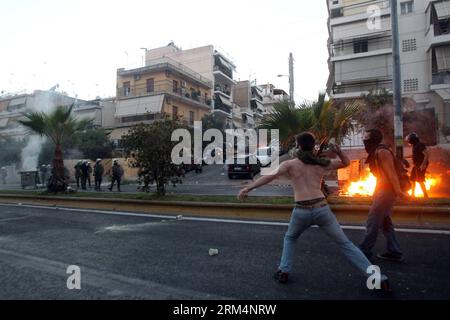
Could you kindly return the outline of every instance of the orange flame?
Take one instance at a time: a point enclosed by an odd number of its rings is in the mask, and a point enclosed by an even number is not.
[[[352,182],[346,187],[342,193],[343,195],[352,196],[372,196],[375,190],[377,180],[375,176],[367,170],[365,177],[356,182]],[[425,181],[425,187],[429,196],[429,191],[440,183],[440,177],[427,174]],[[423,198],[424,194],[419,184],[416,181],[415,190],[415,198]],[[408,194],[412,197],[412,190],[408,190]]]

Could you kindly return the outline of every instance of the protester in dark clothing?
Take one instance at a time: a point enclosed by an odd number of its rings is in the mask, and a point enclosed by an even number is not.
[[[429,162],[429,153],[426,147],[420,140],[417,134],[413,132],[407,136],[406,140],[412,147],[413,167],[411,173],[411,181],[413,186],[412,191],[412,195],[414,198],[416,182],[418,182],[426,199],[428,195],[425,185],[425,176],[426,172]]]
[[[81,170],[82,160],[79,160],[75,166],[74,165],[75,174],[75,178],[77,186],[78,189],[80,186]]]
[[[391,219],[392,209],[397,197],[406,197],[406,195],[401,189],[395,167],[395,160],[392,152],[386,146],[382,144],[383,137],[381,131],[377,129],[367,130],[363,141],[368,155],[366,163],[368,163],[371,171],[377,178],[377,184],[373,196],[373,202],[369,212],[368,219],[366,223],[366,230],[365,237],[360,246],[361,249],[369,259],[372,257],[372,251],[377,239],[379,229],[382,228],[387,241],[387,252],[383,254],[378,254],[377,257],[381,259],[396,261],[403,261],[403,255],[395,236],[395,230]]]
[[[101,159],[97,159],[95,164],[94,167],[94,174],[95,186],[95,190],[100,191],[101,191],[101,187],[102,179],[104,172],[104,168],[101,162]]]
[[[112,172],[112,178],[111,185],[109,189],[111,192],[113,188],[115,182],[117,182],[117,187],[119,192],[121,191],[120,188],[121,180],[124,172],[123,169],[120,164],[119,164],[117,159],[114,159],[113,161]]]
[[[93,170],[90,162],[88,160],[87,162],[88,172],[86,177],[87,179],[87,183],[88,181],[89,188],[92,188],[91,183],[91,177]]]
[[[81,168],[81,187],[83,190],[87,190],[86,189],[87,178],[89,173],[88,165],[86,160],[84,160],[81,165],[80,170]]]

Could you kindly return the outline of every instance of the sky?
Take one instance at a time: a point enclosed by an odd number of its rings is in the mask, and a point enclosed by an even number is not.
[[[299,102],[316,99],[319,92],[325,90],[328,74],[327,57],[327,17],[326,0],[306,0],[193,0],[189,1],[177,0],[131,0],[123,1],[107,0],[1,0],[0,5],[0,94],[7,92],[31,92],[36,89],[49,89],[59,83],[59,90],[82,99],[115,96],[116,70],[122,67],[129,68],[141,66],[144,51],[139,48],[155,48],[167,45],[171,40],[183,50],[211,44],[232,58],[237,67],[234,80],[256,80],[258,84],[272,83],[289,93],[288,77],[276,77],[280,74],[288,75],[288,60],[290,51],[294,54],[295,101]]]

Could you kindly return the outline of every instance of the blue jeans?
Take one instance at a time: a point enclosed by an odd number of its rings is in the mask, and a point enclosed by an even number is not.
[[[367,269],[371,264],[364,254],[346,236],[329,206],[325,206],[320,208],[306,209],[294,208],[291,217],[288,229],[284,238],[284,244],[282,256],[279,268],[282,272],[291,272],[297,239],[302,233],[312,225],[318,225],[333,241],[337,243],[340,249],[348,260],[362,273],[367,277]]]
[[[385,237],[387,241],[387,252],[395,254],[402,255],[402,253],[398,242],[395,236],[395,231],[391,219],[392,209],[396,199],[395,193],[390,189],[382,189],[376,191],[373,197],[373,202],[368,215],[368,219],[366,223],[366,230],[365,237],[360,246],[361,249],[369,259],[372,255],[372,250],[377,240],[379,229],[382,228]]]

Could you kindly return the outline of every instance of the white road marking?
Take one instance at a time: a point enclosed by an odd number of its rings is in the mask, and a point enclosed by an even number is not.
[[[96,214],[103,214],[121,216],[126,216],[165,219],[176,220],[178,216],[137,213],[116,211],[99,210],[91,209],[86,209],[70,208],[47,206],[29,205],[21,204],[23,205],[11,204],[0,204],[0,206],[9,206],[30,208],[43,209],[49,209],[73,212],[78,212]],[[288,226],[287,222],[258,221],[248,220],[226,219],[217,218],[195,217],[191,217],[183,216],[183,220],[188,221],[194,221],[207,222],[222,223],[245,224],[254,225],[277,226]],[[427,229],[409,228],[396,228],[395,231],[402,233],[428,234],[439,235],[450,235],[450,230]],[[350,226],[342,225],[341,228],[349,230],[365,230],[365,227],[361,226]]]

